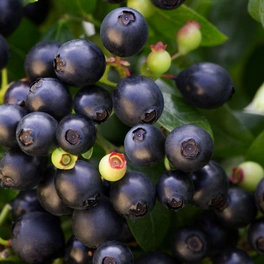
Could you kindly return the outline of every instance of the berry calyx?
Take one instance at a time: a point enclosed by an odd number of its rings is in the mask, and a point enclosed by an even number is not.
[[[59,169],[64,170],[73,169],[78,158],[78,156],[70,154],[71,153],[66,152],[60,148],[56,148],[52,153],[51,156],[51,160],[54,166]]]
[[[99,171],[101,175],[105,180],[112,181],[117,181],[121,179],[125,174],[127,169],[127,166],[125,157],[123,153],[111,152],[111,153],[106,155],[100,160],[99,165]]]
[[[176,41],[178,46],[178,50],[181,55],[185,55],[191,51],[192,51],[199,47],[202,39],[202,35],[200,29],[200,24],[196,21],[192,21],[192,22],[188,20],[185,25],[181,28],[179,30],[176,35]]]
[[[164,44],[160,41],[154,45],[150,45],[151,51],[149,54],[147,58],[147,66],[152,73],[156,75],[160,75],[164,73],[170,68],[171,64],[171,57],[169,53],[166,50],[167,45]]]

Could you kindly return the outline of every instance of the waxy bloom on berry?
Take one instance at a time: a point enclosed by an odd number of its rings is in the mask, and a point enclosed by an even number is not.
[[[196,21],[192,21],[192,22],[188,20],[185,25],[181,28],[179,30],[177,33],[176,37],[176,41],[178,45],[178,50],[181,55],[185,55],[191,51],[194,50],[199,47],[202,39],[202,35],[200,29],[200,24]]]
[[[106,155],[100,160],[99,165],[99,171],[101,175],[105,180],[112,181],[117,181],[121,179],[125,174],[127,169],[127,165],[125,157],[123,153],[111,152],[111,153]]]

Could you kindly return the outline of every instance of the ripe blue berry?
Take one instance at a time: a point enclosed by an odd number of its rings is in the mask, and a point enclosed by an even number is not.
[[[57,76],[60,80],[69,85],[78,87],[82,87],[96,83],[103,75],[106,65],[105,57],[103,53],[99,47],[94,43],[90,41],[82,39],[74,39],[63,43],[57,51],[53,63],[54,69]]]
[[[113,94],[114,111],[118,118],[125,124],[131,127],[143,123],[152,124],[156,122],[161,115],[163,111],[164,105],[164,100],[163,95],[158,85],[152,80],[144,76],[137,75],[135,76],[129,76],[121,80],[114,91]]]
[[[157,8],[165,10],[175,9],[179,7],[180,5],[184,3],[185,0],[151,0],[151,3],[157,7]]]
[[[208,132],[201,127],[193,124],[187,124],[174,128],[168,135],[165,142],[165,153],[168,159],[175,168],[186,172],[190,172],[198,170],[205,166],[210,160],[212,156],[214,148],[214,143],[212,138]]]
[[[142,14],[135,10],[127,7],[121,7],[113,10],[107,14],[101,24],[100,32],[100,36],[104,46],[109,51],[113,54],[120,57],[129,57],[139,53],[146,43],[148,39],[148,26],[146,21]]]

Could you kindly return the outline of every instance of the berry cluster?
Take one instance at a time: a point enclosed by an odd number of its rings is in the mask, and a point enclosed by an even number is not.
[[[91,263],[95,264],[118,263],[122,264],[143,263],[201,263],[205,258],[215,263],[253,263],[251,256],[239,246],[239,228],[248,227],[248,243],[255,252],[263,254],[264,219],[256,217],[258,212],[264,212],[263,198],[264,193],[263,168],[254,162],[240,164],[229,178],[223,166],[213,158],[215,144],[212,132],[194,123],[183,123],[169,130],[158,123],[166,107],[163,92],[156,79],[160,77],[171,67],[172,58],[162,42],[153,45],[139,73],[129,73],[127,60],[140,53],[146,45],[149,35],[147,19],[136,9],[121,6],[111,10],[104,18],[100,26],[100,44],[85,38],[75,38],[68,41],[42,40],[30,49],[24,61],[25,78],[11,82],[3,97],[3,102],[0,106],[0,145],[5,150],[0,160],[0,184],[2,188],[15,190],[18,194],[12,201],[12,217],[13,225],[8,246],[25,263],[50,263],[59,258],[66,263]],[[217,64],[205,61],[191,65],[170,78],[186,103],[194,107],[207,110],[219,108],[232,98],[234,91],[232,78],[224,68]],[[155,213],[156,206],[176,214],[192,207],[200,211],[191,225],[184,224],[170,231],[168,248],[138,255],[133,251],[138,245],[134,235],[130,228],[131,223],[140,223]],[[0,4],[0,70],[6,69],[9,59],[9,49],[6,37],[14,32],[24,15],[34,13],[28,4],[26,12],[19,0],[3,0]],[[103,138],[103,125],[110,123],[114,117],[126,130],[119,146]],[[103,82],[110,66],[120,74],[117,84],[111,89]],[[150,0],[154,6],[163,10],[178,8],[185,1],[162,1]],[[62,223],[64,218],[70,223],[71,235],[66,239]],[[149,171],[162,168],[158,179],[153,179]],[[199,41],[183,50],[182,55],[197,47]],[[42,22],[44,18],[31,16],[32,21],[38,25]],[[105,1],[118,4],[124,1]],[[14,15],[13,9],[21,10]],[[179,43],[184,42],[181,35]],[[248,180],[254,177],[255,181]]]

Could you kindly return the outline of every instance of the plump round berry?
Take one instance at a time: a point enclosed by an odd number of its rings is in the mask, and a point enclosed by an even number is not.
[[[64,43],[57,51],[53,63],[54,69],[57,77],[65,83],[74,86],[79,87],[83,87],[87,85],[95,84],[103,75],[105,70],[106,64],[105,57],[103,53],[99,47],[94,43],[90,41],[82,39],[74,39]]]
[[[53,150],[57,147],[56,136],[56,132],[58,121],[50,115],[46,113],[42,112],[33,112],[24,116],[20,121],[17,126],[16,133],[16,138],[19,146],[26,154],[36,156],[46,156],[52,153]]]
[[[0,173],[1,187],[8,188],[20,190],[25,190],[34,188],[37,185],[41,178],[43,169],[46,165],[47,159],[39,157],[36,157],[28,155],[18,148],[9,149],[5,152],[0,160]]]
[[[202,39],[202,34],[200,30],[200,24],[196,21],[190,21],[188,20],[184,26],[179,29],[176,35],[176,41],[178,46],[178,50],[181,55],[185,55],[192,51],[196,49],[200,46]]]
[[[63,256],[64,244],[64,236],[63,231],[60,225],[60,221],[53,216],[47,213],[43,212],[31,212],[26,214],[15,223],[12,229],[12,235],[11,242],[12,248],[17,255],[23,260],[27,263],[33,264],[36,263],[51,263],[55,259]]]
[[[55,78],[57,76],[56,75],[53,68],[53,60],[55,55],[57,51],[61,45],[61,43],[57,41],[48,41],[44,40],[46,41],[41,41],[34,45],[29,51],[26,56],[24,63],[24,67],[25,73],[29,81],[32,82],[38,79],[38,78],[51,77]]]
[[[73,210],[74,209],[70,208],[64,204],[58,195],[55,186],[55,184],[54,180],[56,176],[57,170],[53,165],[49,165],[51,166],[48,166],[44,173],[42,178],[38,183],[36,191],[37,191],[37,195],[39,202],[46,211],[53,215],[58,216],[68,215],[72,214]]]
[[[61,199],[64,204],[71,208],[76,209],[83,209],[92,207],[96,205],[101,195],[102,188],[100,175],[98,171],[94,166],[87,162],[83,160],[77,160],[74,168],[67,170],[57,170],[57,172],[54,181],[55,186],[58,195]]]
[[[65,264],[93,264],[93,256],[95,249],[93,249],[89,248],[84,245],[73,235],[67,240],[65,247],[65,251],[64,258]]]
[[[264,194],[264,179],[261,179],[257,185],[255,191],[254,196],[256,205],[259,211],[260,210],[264,215],[264,198],[263,200]]]
[[[102,177],[106,180],[111,182],[120,180],[125,174],[127,170],[127,163],[125,157],[123,153],[111,152],[103,157],[100,161],[99,164],[99,171]]]
[[[145,216],[150,213],[154,206],[156,198],[155,188],[153,184],[149,178],[144,174],[140,172],[132,171],[128,171],[122,179],[111,184],[110,193],[110,199],[112,203],[115,210],[121,215],[125,218],[141,218]]]
[[[234,91],[233,83],[231,77],[227,71],[219,65],[214,63],[208,62],[201,62],[193,65],[182,71],[175,77],[176,86],[182,94],[185,100],[189,103],[199,108],[210,109],[218,108],[232,98]]]
[[[88,209],[84,210],[74,210],[73,214],[72,223],[72,229],[75,236],[80,242],[88,247],[93,248],[97,248],[101,244],[107,241],[112,240],[118,240],[122,232],[124,220],[114,209],[110,201],[107,197],[101,197],[98,201],[97,205]]]
[[[227,249],[231,249],[237,245],[239,238],[239,231],[237,228],[227,227],[222,224],[222,223],[216,216],[212,210],[204,210],[195,220],[195,226],[199,227],[206,235],[208,240],[208,248],[207,255],[209,256],[213,256],[220,253],[225,250]]]
[[[159,201],[167,208],[174,211],[177,211],[185,207],[189,203],[191,202],[194,192],[194,186],[192,181],[190,177],[187,173],[177,170],[171,170],[162,174],[159,178],[156,184],[156,194]]]
[[[19,80],[11,83],[5,93],[4,98],[4,104],[14,104],[18,105],[23,108],[25,108],[26,97],[29,91],[30,87],[30,82],[26,80]]]
[[[6,39],[1,34],[0,36],[0,70],[1,70],[7,66],[9,59],[10,52],[9,51],[9,45]]]
[[[152,166],[158,163],[164,159],[165,155],[165,137],[161,131],[161,130],[154,126],[149,124],[142,124],[133,127],[128,131],[125,137],[124,142],[124,150],[126,155],[133,164],[140,166]]]
[[[171,246],[171,250],[174,256],[181,261],[188,263],[197,262],[197,263],[201,261],[205,256],[207,252],[208,245],[208,241],[206,236],[201,229],[200,229],[196,227],[191,227],[183,226],[185,227],[180,227],[178,228],[173,232]]]
[[[259,182],[264,176],[264,170],[262,166],[258,163],[253,161],[244,161],[237,166],[232,169],[232,173],[229,179],[232,183],[237,185],[252,193],[255,192],[257,186]]]
[[[249,225],[248,234],[248,240],[253,249],[259,254],[264,255],[264,218],[262,217],[263,218],[259,218],[254,221]]]
[[[77,92],[74,96],[73,105],[74,109],[77,114],[81,114],[94,121],[95,123],[99,124],[106,121],[111,115],[113,106],[112,97],[109,91],[102,87],[97,85],[90,85],[84,87],[77,91]]]
[[[171,163],[175,168],[186,172],[190,172],[198,170],[205,166],[210,160],[212,156],[214,149],[214,143],[212,138],[206,130],[199,126],[192,124],[185,124],[175,128],[169,133],[166,139],[165,144],[165,152],[166,156]]]
[[[53,165],[57,168],[62,170],[66,170],[74,168],[75,165],[77,160],[78,160],[78,156],[76,155],[71,154],[65,151],[59,147],[54,150],[51,155],[51,161]]]
[[[155,263],[164,264],[177,264],[179,263],[177,260],[167,253],[159,251],[150,251],[145,253],[144,253],[138,257],[135,263],[136,264],[151,264]]]
[[[57,120],[61,120],[65,116],[71,113],[72,109],[72,97],[69,90],[67,86],[56,78],[50,78],[40,78],[35,81],[30,87],[29,92],[26,97],[26,107],[30,112],[34,112],[38,111],[47,113],[54,117]]]
[[[237,263],[237,264],[241,263],[249,264],[253,264],[254,262],[251,256],[246,251],[239,248],[231,248],[233,249],[228,249],[223,251],[217,255],[212,258],[213,264],[233,264]]]
[[[183,4],[185,0],[151,0],[152,4],[160,9],[167,10],[174,9],[178,8],[181,4]]]
[[[0,133],[0,145],[3,146],[10,148],[15,147],[17,146],[16,135],[16,129],[18,125],[21,120],[27,113],[24,109],[17,105],[5,104],[1,105],[0,106],[0,128],[1,126]]]
[[[226,206],[219,210],[215,210],[215,214],[224,225],[230,227],[239,228],[247,226],[255,220],[257,213],[257,209],[253,195],[242,188],[237,186],[232,186],[234,187],[229,187]]]
[[[103,243],[95,250],[93,258],[93,264],[110,263],[121,264],[125,263],[126,264],[134,264],[134,257],[132,252],[128,246],[118,241],[108,241]]]
[[[148,25],[146,20],[143,15],[134,9],[126,7],[120,7],[111,11],[106,15],[101,24],[100,32],[100,36],[103,44],[108,51],[117,56],[122,57],[129,57],[134,55],[140,52],[145,45],[148,39]]]
[[[19,26],[23,16],[23,6],[21,1],[15,0],[1,0],[0,3],[0,34],[1,34],[5,37],[6,37],[12,34],[18,27]]]
[[[56,132],[56,137],[58,145],[62,149],[67,152],[74,155],[78,155],[86,152],[94,146],[96,139],[96,129],[93,122],[89,119],[82,115],[78,114],[69,114],[62,119],[58,124]]]
[[[38,1],[30,3],[24,6],[23,11],[24,16],[34,23],[34,24],[39,25],[43,23],[46,19],[51,9],[51,5],[52,1],[50,0],[38,0]]]
[[[122,122],[128,126],[132,127],[141,123],[154,124],[162,114],[164,106],[164,100],[163,95],[158,85],[152,80],[144,76],[137,75],[135,76],[129,76],[121,80],[114,91],[113,94],[114,111],[117,116]]]
[[[151,72],[155,74],[160,75],[164,73],[170,68],[171,64],[171,58],[170,54],[166,50],[167,45],[165,45],[161,42],[159,42],[154,45],[150,45],[151,51],[148,55],[146,60],[147,64],[147,66]]]
[[[146,18],[147,18],[154,14],[155,10],[155,8],[151,2],[150,0],[127,0],[126,3],[127,7],[137,10],[140,13]]]
[[[220,164],[212,160],[202,168],[198,170],[191,173],[191,178],[193,182],[194,186],[194,194],[192,199],[192,203],[202,209],[206,209],[215,208],[221,209],[226,203],[228,190],[229,186],[228,176],[226,174],[224,170],[220,165]]]
[[[37,193],[37,189],[27,189],[29,190],[24,190],[20,191],[16,197],[11,201],[11,208],[12,219],[14,222],[16,221],[25,214],[30,212],[37,211],[45,211],[38,199]]]

